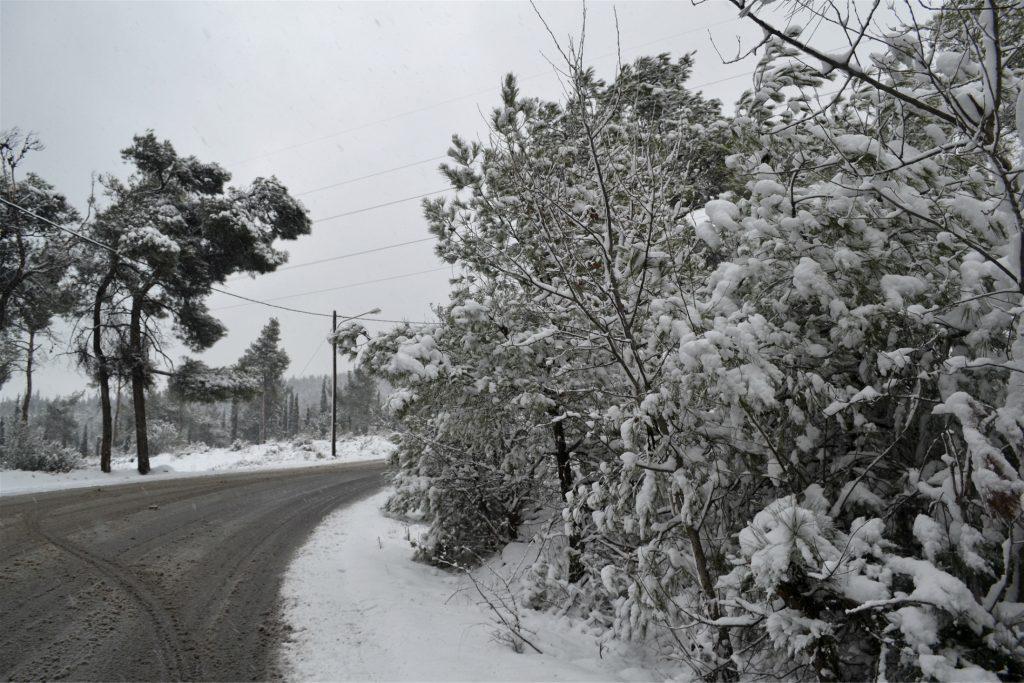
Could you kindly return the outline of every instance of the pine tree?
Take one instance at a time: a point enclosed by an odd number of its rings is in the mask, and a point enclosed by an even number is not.
[[[282,409],[280,429],[280,435],[286,437],[287,437],[290,429],[291,409],[292,405],[291,398],[291,390],[290,388],[286,390],[282,403]]]
[[[19,167],[29,153],[44,148],[33,133],[23,134],[16,129],[0,131],[0,194],[5,200],[29,210],[31,215],[4,204],[0,209],[0,331],[4,331],[5,363],[13,362],[15,357],[21,356],[26,388],[21,407],[21,422],[28,422],[30,405],[34,398],[32,380],[41,337],[47,334],[54,316],[70,311],[76,288],[62,286],[75,248],[62,233],[56,232],[49,223],[66,224],[78,220],[78,213],[51,185],[34,173],[27,173],[23,179],[18,175]]]
[[[320,402],[320,414],[322,415],[326,413],[330,410],[330,404],[328,400],[327,383],[327,379],[326,377],[322,380]]]
[[[280,338],[280,324],[276,318],[271,318],[267,324],[263,327],[259,336],[248,348],[239,361],[238,365],[241,370],[255,376],[259,386],[259,432],[258,441],[262,443],[268,438],[268,427],[273,416],[269,414],[281,392],[281,382],[283,374],[289,363],[289,358],[286,352],[279,348]]]
[[[83,426],[79,451],[82,455],[84,457],[88,456],[89,452],[89,435],[88,424],[86,421]]]
[[[138,469],[143,475],[149,471],[146,396],[154,371],[151,355],[159,343],[157,322],[173,314],[175,334],[192,350],[206,349],[224,335],[225,327],[210,313],[205,301],[215,284],[240,271],[269,273],[287,259],[285,254],[272,248],[277,239],[293,239],[310,231],[310,221],[306,211],[275,178],[258,178],[248,187],[239,189],[226,186],[231,176],[219,165],[179,155],[169,141],[161,141],[150,131],[134,138],[131,146],[122,151],[122,158],[135,168],[127,182],[105,176],[105,188],[113,201],[99,214],[91,227],[98,240],[119,245],[119,252],[136,264],[142,262],[146,268],[123,268],[115,272],[115,283],[127,302],[126,349],[127,372],[131,380],[135,420]]]

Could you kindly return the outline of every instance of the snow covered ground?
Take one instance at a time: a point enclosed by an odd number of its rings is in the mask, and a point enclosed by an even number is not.
[[[230,471],[245,471],[327,465],[342,462],[350,462],[386,459],[396,446],[382,436],[370,435],[345,439],[338,442],[338,457],[330,457],[330,441],[316,440],[306,444],[278,442],[246,446],[240,449],[218,448],[175,454],[166,453],[151,458],[151,471],[146,480],[172,477],[193,476]],[[121,457],[113,459],[111,473],[105,474],[99,471],[96,459],[87,460],[88,468],[65,473],[47,473],[16,470],[0,470],[0,496],[34,493],[60,489],[121,484],[141,481],[133,458]]]
[[[282,649],[282,668],[288,678],[301,681],[348,680],[373,681],[604,681],[665,680],[668,676],[650,668],[639,668],[637,654],[621,644],[599,647],[599,635],[587,633],[564,618],[525,609],[519,611],[529,638],[544,654],[537,654],[528,649],[520,655],[494,637],[499,627],[467,577],[454,575],[412,561],[410,539],[424,530],[383,516],[379,510],[391,492],[386,491],[331,514],[315,531],[289,568],[282,589],[286,622],[295,630]],[[492,570],[509,572],[519,562],[528,546],[516,544],[489,565]],[[489,569],[480,570],[480,581],[488,581]]]

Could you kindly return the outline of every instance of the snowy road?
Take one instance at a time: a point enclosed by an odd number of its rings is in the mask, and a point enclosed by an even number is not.
[[[4,680],[69,678],[77,680],[170,679],[234,680],[275,677],[274,652],[283,630],[277,612],[279,583],[292,555],[325,514],[377,491],[382,482],[383,463],[361,463],[297,470],[235,474],[6,498],[0,504],[0,675]]]

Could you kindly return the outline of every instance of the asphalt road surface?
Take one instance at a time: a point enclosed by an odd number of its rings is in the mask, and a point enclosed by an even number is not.
[[[276,678],[276,646],[288,633],[278,614],[279,589],[284,572],[294,552],[327,513],[375,492],[383,483],[384,464],[372,463],[199,477],[0,498],[0,678],[26,680],[66,678],[74,680],[244,680]]]

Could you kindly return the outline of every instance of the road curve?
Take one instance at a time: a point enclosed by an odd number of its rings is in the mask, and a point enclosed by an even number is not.
[[[282,576],[292,555],[326,513],[375,492],[383,482],[384,466],[381,462],[198,477],[0,498],[0,678],[20,680],[67,678],[74,680],[245,680],[277,678],[275,649],[286,632],[278,617],[278,596]]]

